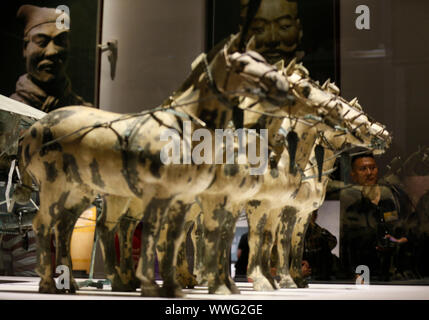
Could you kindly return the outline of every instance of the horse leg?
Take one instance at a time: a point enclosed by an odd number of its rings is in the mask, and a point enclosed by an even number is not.
[[[267,276],[272,278],[272,276],[263,271],[263,256],[262,249],[265,241],[268,236],[266,229],[268,218],[269,207],[265,201],[258,201],[256,200],[248,202],[247,206],[247,212],[249,231],[248,235],[249,249],[249,258],[247,272],[248,278],[252,279],[254,291],[272,291],[273,287],[272,283],[274,280],[273,278],[271,283]],[[268,262],[271,256],[268,255]]]
[[[178,251],[184,235],[184,227],[185,217],[192,204],[188,202],[180,200],[175,200],[173,204],[168,208],[166,219],[167,223],[162,226],[161,234],[163,234],[164,241],[157,247],[159,253],[162,253],[162,257],[158,256],[160,263],[160,271],[163,282],[163,286],[161,290],[162,296],[169,297],[181,297],[185,296],[182,292],[181,287],[176,278],[176,264]]]
[[[203,218],[204,219],[202,212],[195,218],[195,226],[191,235],[192,241],[194,245],[194,259],[193,274],[195,275],[197,283],[201,285],[206,284],[207,280],[207,276],[205,266],[205,234]]]
[[[36,235],[37,247],[37,267],[36,272],[42,277],[39,286],[39,292],[44,293],[58,293],[65,292],[57,289],[53,276],[53,270],[51,254],[51,242],[52,228],[55,226],[57,230],[56,236],[58,240],[57,245],[57,262],[68,267],[71,276],[72,266],[70,252],[70,246],[71,236],[74,224],[79,216],[91,203],[91,199],[87,197],[88,192],[84,193],[76,190],[72,191],[66,191],[59,193],[58,190],[62,190],[65,184],[58,180],[51,184],[40,186],[40,208],[38,213],[33,220],[33,227]],[[78,288],[72,276],[70,278],[70,291],[73,292]]]
[[[196,201],[194,202],[185,217],[185,237],[181,245],[177,258],[177,269],[176,276],[183,288],[192,288],[198,284],[195,274],[196,270],[197,258],[198,251],[197,249],[196,232],[197,228],[201,228],[201,208]]]
[[[228,200],[226,196],[211,196],[205,195],[201,197],[203,210],[204,238],[205,244],[203,261],[205,265],[204,269],[207,277],[209,293],[212,294],[231,294],[231,290],[226,285],[224,279],[221,279],[220,270],[223,270],[224,264],[222,252],[220,250],[221,242],[226,241],[225,234],[219,231],[222,231],[222,227],[227,221],[227,217],[233,214],[227,210],[226,205]]]
[[[41,192],[40,197],[41,201],[40,208],[33,221],[33,227],[36,237],[36,245],[37,263],[36,272],[41,278],[39,285],[39,293],[58,293],[58,289],[56,288],[56,284],[53,278],[53,270],[51,254],[51,240],[53,224],[53,218],[49,213],[49,208],[45,203],[44,195]]]
[[[64,208],[60,218],[55,225],[56,253],[56,266],[62,265],[69,266],[70,274],[70,289],[65,288],[64,292],[68,291],[71,293],[75,293],[79,288],[73,277],[72,270],[71,247],[71,240],[75,224],[79,217],[90,205],[92,200],[87,197],[88,193],[78,192],[77,190],[73,190],[73,192],[69,194],[67,207]]]
[[[220,271],[221,279],[223,279],[227,287],[228,287],[232,294],[240,294],[240,291],[231,276],[230,271],[230,252],[234,236],[235,227],[239,216],[240,210],[232,210],[233,214],[226,216],[225,222],[222,226],[222,239],[226,239],[221,242],[219,248],[222,253],[221,264],[223,261],[223,267]]]
[[[132,198],[129,204],[127,213],[121,218],[119,226],[118,235],[120,250],[120,262],[118,267],[117,265],[117,271],[122,281],[122,291],[134,291],[140,287],[140,281],[136,274],[136,270],[133,255],[133,243],[134,233],[137,226],[142,220],[144,208],[146,208],[149,202],[154,195],[155,190],[147,190],[142,198]]]
[[[141,253],[136,273],[136,276],[141,280],[141,295],[148,297],[159,297],[161,292],[159,287],[155,280],[155,265],[156,247],[160,234],[161,224],[164,220],[165,214],[171,202],[172,198],[165,199],[157,198],[152,198],[145,208],[142,223]]]
[[[138,221],[127,216],[123,216],[120,221],[119,225],[118,236],[120,251],[120,259],[119,266],[116,267],[119,275],[122,280],[122,287],[120,291],[135,291],[140,285],[140,281],[136,276],[134,263],[133,256],[133,240],[134,232],[139,221]]]
[[[294,281],[289,271],[290,266],[289,261],[290,256],[291,242],[293,227],[296,222],[296,209],[289,207],[287,207],[282,210],[282,213],[280,219],[280,225],[277,234],[277,241],[276,241],[278,253],[277,274],[280,278],[279,283],[280,288],[298,288]]]
[[[105,272],[108,280],[110,280],[112,287],[112,291],[118,291],[129,290],[129,286],[127,282],[128,279],[122,279],[119,270],[116,253],[115,238],[116,230],[118,229],[120,217],[125,213],[128,207],[130,200],[129,198],[121,197],[113,195],[105,195],[102,213],[98,219],[96,230],[98,234],[100,242],[99,241],[105,265]]]
[[[274,210],[269,212],[267,222],[264,229],[262,245],[260,249],[261,261],[261,271],[266,280],[268,280],[271,286],[272,287],[264,288],[265,291],[269,291],[278,289],[274,278],[271,272],[271,256],[274,244],[275,237],[278,223],[278,210]],[[256,287],[260,284],[256,283]]]
[[[308,226],[310,222],[311,215],[313,211],[311,210],[309,211],[302,211],[298,213],[297,219],[295,224],[293,228],[292,236],[291,249],[291,260],[290,273],[296,284],[300,288],[304,288],[308,287],[308,283],[304,278],[302,274],[302,259],[304,250],[304,246],[305,234]]]
[[[192,253],[192,258],[194,258],[195,246],[193,242],[191,249],[188,244],[188,240],[193,241],[192,237],[192,233],[194,230],[194,220],[185,222],[184,232],[185,236],[180,245],[179,250],[177,255],[177,259],[176,266],[177,264],[176,273],[176,277],[179,282],[183,288],[193,288],[197,284],[195,276],[192,274],[193,270],[189,269],[192,267],[194,260],[189,261],[189,257]]]

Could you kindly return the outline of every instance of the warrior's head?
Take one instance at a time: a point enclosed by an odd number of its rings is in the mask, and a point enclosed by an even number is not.
[[[17,17],[24,23],[24,41],[23,54],[26,61],[26,69],[32,79],[41,84],[50,84],[55,81],[62,80],[65,76],[65,72],[68,59],[69,49],[69,29],[62,28],[58,28],[57,20],[63,12],[58,13],[55,8],[43,8],[31,5],[23,5],[18,9]]]
[[[282,59],[287,63],[295,57],[302,37],[302,29],[300,21],[298,17],[298,7],[297,0],[241,0],[241,22],[242,30],[245,34],[246,43],[252,36],[255,36],[255,51],[261,53],[268,62],[272,64]]]

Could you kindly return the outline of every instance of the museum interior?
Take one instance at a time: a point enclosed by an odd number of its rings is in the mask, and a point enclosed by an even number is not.
[[[0,3],[0,31],[2,38],[0,77],[0,299],[26,300],[37,299],[199,299],[284,300],[293,299],[429,299],[429,110],[428,105],[429,44],[429,2],[420,0],[43,0],[7,0]]]

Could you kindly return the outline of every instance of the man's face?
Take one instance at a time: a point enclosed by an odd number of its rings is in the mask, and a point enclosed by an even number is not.
[[[263,0],[252,22],[249,30],[248,39],[254,35],[255,37],[256,51],[262,54],[267,61],[272,64],[282,59],[288,61],[293,58],[301,37],[301,28],[299,19],[297,17],[297,3],[284,0]]]
[[[49,23],[41,25],[30,30],[26,37],[27,39],[24,44],[24,57],[26,60],[26,68],[31,77],[42,83],[49,83],[64,77],[67,63],[69,46],[68,31],[57,29],[55,23]]]
[[[353,164],[352,169],[351,175],[353,182],[359,185],[376,185],[378,178],[378,168],[374,158],[370,157],[363,157],[355,160]]]

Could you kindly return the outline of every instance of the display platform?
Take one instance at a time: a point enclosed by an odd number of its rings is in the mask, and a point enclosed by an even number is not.
[[[429,300],[429,286],[425,285],[378,285],[360,286],[349,284],[310,284],[309,288],[299,289],[281,289],[271,292],[257,292],[253,290],[251,283],[243,283],[239,282],[237,285],[241,291],[241,295],[214,295],[208,294],[207,287],[197,287],[193,289],[183,289],[186,295],[182,300],[300,300]],[[139,290],[133,293],[117,292],[111,292],[111,286],[105,285],[102,290],[90,287],[83,288],[75,294],[54,295],[42,294],[38,294],[38,288],[39,278],[9,277],[0,277],[0,300],[159,300],[164,298],[149,298],[141,297]],[[86,279],[77,279],[78,282],[88,280]]]

